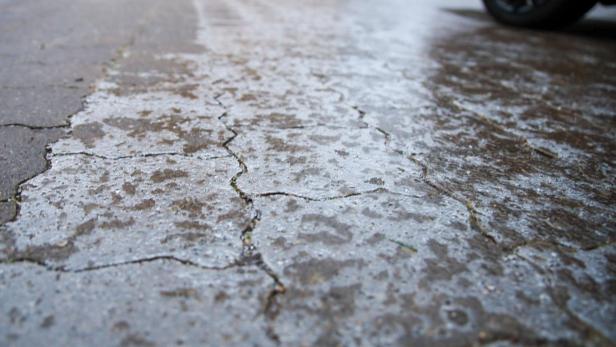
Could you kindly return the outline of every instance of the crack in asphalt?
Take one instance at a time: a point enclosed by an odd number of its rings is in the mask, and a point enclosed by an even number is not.
[[[380,133],[385,137],[385,146],[388,146],[389,144],[391,139],[391,135],[386,131],[381,128],[377,127],[373,128]]]
[[[238,153],[234,152],[228,145],[239,135],[237,131],[227,124],[223,119],[229,115],[225,110],[218,118],[219,122],[233,135],[226,140],[222,145],[227,151],[238,163],[240,170],[231,179],[229,184],[247,207],[253,211],[253,217],[246,227],[242,231],[240,237],[242,244],[242,251],[238,263],[241,265],[255,266],[267,274],[272,280],[274,284],[273,288],[268,292],[263,309],[264,316],[271,322],[276,319],[277,313],[280,309],[280,304],[277,298],[286,292],[286,287],[274,270],[268,265],[252,240],[252,233],[261,218],[261,211],[255,208],[253,199],[239,187],[237,182],[240,177],[248,172],[248,167],[245,162]],[[274,341],[278,343],[281,341],[271,325],[267,328],[267,335]],[[223,94],[219,94],[214,97],[220,107],[226,110],[227,108],[220,100]]]
[[[441,193],[463,204],[468,212],[469,217],[468,220],[471,229],[479,233],[483,237],[491,243],[495,244],[499,244],[495,237],[488,232],[483,228],[479,214],[471,200],[459,197],[453,192],[445,188],[430,180],[428,165],[416,158],[414,154],[408,154],[401,150],[390,146],[391,135],[386,131],[379,127],[374,126],[364,120],[367,113],[358,106],[352,106],[352,108],[358,112],[358,120],[366,127],[372,128],[381,133],[385,136],[385,146],[390,149],[395,153],[403,156],[421,168],[422,172],[421,177],[421,181]]]
[[[289,125],[276,126],[275,129],[278,130],[293,130],[310,129],[314,129],[322,127],[326,127],[329,129],[343,129],[346,127],[329,125],[324,123],[318,122],[318,123],[306,125],[288,126]],[[236,124],[242,126],[247,124],[236,123]]]
[[[358,106],[352,106],[352,107],[358,114],[358,120],[363,122],[367,125],[369,124],[365,122],[364,119],[367,113]]]
[[[547,158],[552,159],[558,159],[558,154],[557,154],[546,148],[538,147],[532,145],[527,138],[516,134],[510,131],[486,117],[485,116],[462,107],[463,109],[472,114],[476,116],[474,117],[483,124],[487,126],[491,127],[497,130],[502,133],[507,134],[512,137],[517,139],[524,143],[524,146],[532,151],[537,153]]]
[[[413,195],[396,192],[390,190],[386,188],[378,188],[370,190],[348,193],[348,194],[333,196],[317,198],[294,193],[284,192],[281,191],[260,193],[253,195],[257,198],[261,198],[275,196],[284,196],[293,197],[308,201],[314,202],[318,202],[344,199],[358,196],[376,193],[383,193],[414,198],[420,198],[421,196],[417,195]]]
[[[22,123],[8,123],[4,124],[0,124],[0,127],[17,127],[26,128],[32,130],[41,130],[62,129],[68,129],[71,127],[70,123],[58,125],[46,126],[40,126],[30,125]],[[75,114],[80,112],[82,111],[84,106],[84,102],[82,100],[82,104],[81,107]],[[72,118],[72,115],[67,116]]]
[[[229,158],[232,156],[230,155],[215,156],[199,157],[198,155],[176,152],[171,152],[149,153],[141,154],[129,155],[114,157],[110,157],[89,152],[66,152],[62,153],[52,153],[51,156],[54,157],[77,156],[81,155],[91,157],[107,160],[116,160],[133,159],[142,158],[157,157],[176,156],[190,158],[197,158],[200,160],[213,160],[225,158]]]
[[[547,244],[561,249],[570,251],[577,250],[582,250],[586,251],[612,245],[616,242],[612,241],[592,246],[576,248],[564,245],[556,240],[548,240],[534,239],[515,242],[511,244],[501,243],[483,227],[481,220],[480,215],[472,201],[458,196],[453,192],[445,188],[434,182],[428,177],[429,173],[428,165],[418,159],[412,154],[407,156],[407,158],[418,165],[422,168],[422,179],[426,184],[440,192],[465,205],[469,215],[469,224],[471,228],[479,233],[486,239],[492,243],[499,246],[502,251],[506,254],[514,253],[517,249],[534,245]],[[404,155],[404,151],[398,151],[399,153]]]
[[[428,179],[429,171],[427,164],[417,159],[415,155],[411,154],[406,157],[418,165],[422,168],[422,180],[431,187],[459,202],[464,204],[469,214],[469,224],[471,228],[479,233],[486,239],[492,243],[499,246],[502,251],[507,254],[514,253],[517,249],[534,245],[545,244],[569,251],[580,250],[588,251],[607,246],[613,245],[616,241],[610,241],[601,244],[584,247],[576,248],[564,245],[556,240],[548,240],[534,239],[515,242],[511,244],[501,243],[483,227],[481,220],[480,215],[472,201],[458,196],[453,192]],[[399,151],[400,154],[404,154],[403,151]]]
[[[490,233],[484,228],[480,216],[480,214],[472,200],[459,196],[456,193],[445,188],[433,181],[429,177],[429,168],[427,164],[417,158],[415,154],[408,155],[400,149],[392,148],[394,152],[404,156],[421,168],[422,172],[421,178],[424,183],[441,193],[463,204],[467,210],[469,216],[468,220],[470,227],[491,243],[499,246],[505,253],[512,254],[516,249],[543,242],[547,242],[552,245],[561,249],[575,249],[564,245],[555,240],[546,241],[544,240],[528,240],[510,244],[502,244]],[[490,127],[499,132],[504,133],[521,141],[529,150],[549,159],[556,160],[559,158],[557,154],[546,148],[538,147],[532,145],[527,138],[516,134],[506,129],[484,116],[473,111],[463,108],[463,109],[475,116],[473,118],[486,126]],[[391,148],[390,143],[391,135],[387,132],[380,128],[372,125],[364,119],[368,113],[357,106],[351,106],[358,114],[358,119],[362,124],[361,128],[370,127],[382,133],[385,137],[385,145]],[[601,244],[579,248],[586,251],[613,245],[615,241],[609,241]]]
[[[42,260],[33,257],[23,256],[1,260],[0,263],[6,265],[21,263],[27,263],[45,268],[45,270],[53,272],[70,273],[78,273],[96,271],[111,268],[160,261],[167,261],[179,263],[183,265],[199,268],[204,270],[221,271],[240,266],[237,262],[233,262],[227,265],[218,267],[208,267],[187,259],[185,259],[170,255],[159,255],[120,262],[95,265],[80,268],[68,269],[64,266],[53,266]]]
[[[466,206],[469,216],[469,223],[472,229],[476,231],[480,234],[485,238],[490,241],[494,244],[499,244],[495,237],[485,230],[478,215],[479,214],[476,209],[472,201],[468,200],[466,202]]]
[[[419,166],[422,170],[421,178],[424,183],[441,193],[464,205],[468,213],[468,222],[472,230],[476,231],[483,237],[491,243],[498,245],[499,243],[494,236],[484,229],[482,225],[481,218],[479,217],[480,213],[476,210],[475,205],[470,199],[458,196],[453,192],[432,181],[429,177],[429,169],[427,164],[416,158],[416,156],[412,154],[407,156],[403,151],[399,150],[398,153],[402,154],[409,160]]]

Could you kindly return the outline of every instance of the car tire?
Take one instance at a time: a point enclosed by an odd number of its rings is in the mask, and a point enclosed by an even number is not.
[[[566,26],[573,23],[583,17],[597,2],[597,0],[542,0],[533,1],[531,5],[526,5],[527,1],[517,1],[520,5],[516,8],[516,0],[483,0],[485,6],[488,12],[498,21],[505,24],[514,26],[545,29],[552,29]]]

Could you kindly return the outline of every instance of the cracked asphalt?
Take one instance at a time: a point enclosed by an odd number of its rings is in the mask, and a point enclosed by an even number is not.
[[[612,346],[616,345],[616,21],[613,10],[597,9],[579,24],[560,32],[534,32],[497,26],[484,13],[478,1],[407,1],[121,0],[0,0],[0,345],[221,346]]]

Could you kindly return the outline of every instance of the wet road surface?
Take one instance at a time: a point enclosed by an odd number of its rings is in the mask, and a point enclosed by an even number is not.
[[[81,110],[44,91],[52,89],[39,80],[49,113],[15,104],[2,111],[3,174],[0,255],[0,341],[7,345],[213,345],[349,346],[354,345],[608,345],[616,343],[615,191],[616,23],[600,18],[604,11],[564,32],[543,33],[508,29],[492,23],[475,1],[388,1],[386,5],[363,1],[194,1],[128,5],[93,2],[71,8],[76,12],[105,7],[123,27],[97,22],[90,33],[71,28],[59,45],[94,40],[99,51],[80,48],[69,56],[91,56],[88,69],[106,62],[101,73],[73,66],[48,81],[71,98],[86,94]],[[35,93],[14,72],[4,72],[9,93]],[[16,24],[29,6],[1,1]],[[59,82],[74,72],[84,76]],[[77,79],[87,86],[70,87]],[[3,94],[2,100],[19,100]]]

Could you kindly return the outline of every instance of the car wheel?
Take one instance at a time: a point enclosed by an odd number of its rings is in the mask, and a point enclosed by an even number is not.
[[[595,0],[483,0],[485,6],[488,12],[497,20],[502,23],[510,25],[534,28],[543,28],[548,29],[561,27],[571,24],[579,19],[598,2]]]

